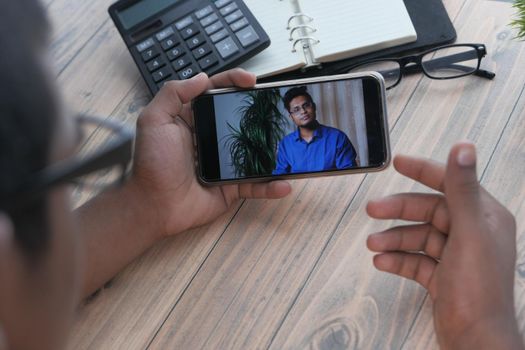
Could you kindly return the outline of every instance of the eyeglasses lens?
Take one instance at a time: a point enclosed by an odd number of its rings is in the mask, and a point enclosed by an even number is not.
[[[459,46],[453,47],[443,48],[429,53],[422,57],[422,66],[426,73],[433,78],[443,79],[444,78],[453,78],[471,74],[477,70],[479,63],[478,53],[475,48],[468,46]]]
[[[385,85],[387,89],[393,86],[399,82],[400,78],[400,67],[399,62],[387,60],[382,61],[378,61],[367,63],[353,68],[348,72],[355,73],[369,71],[374,71],[380,73],[383,77],[385,81]]]
[[[305,112],[306,111],[313,106],[311,102],[306,102],[300,106],[294,107],[291,111],[291,113],[295,115],[300,115],[304,109]]]
[[[111,165],[77,178],[74,181],[75,188],[73,193],[75,202],[82,202],[86,200],[105,189],[117,184],[122,179],[124,170],[121,164],[113,164]],[[82,138],[78,155],[82,158],[88,159],[91,155],[95,154],[105,147],[116,135],[113,131],[100,125],[95,124],[91,122],[81,122],[80,125]]]

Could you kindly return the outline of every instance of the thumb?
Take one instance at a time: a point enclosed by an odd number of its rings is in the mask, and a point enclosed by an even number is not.
[[[464,218],[473,217],[468,214],[473,214],[476,209],[479,198],[480,186],[477,178],[476,169],[476,153],[475,146],[470,143],[459,143],[452,147],[449,155],[444,182],[445,194],[448,207],[452,218],[455,216]]]
[[[168,81],[164,86],[157,94],[154,98],[144,109],[139,119],[139,125],[142,123],[149,125],[153,123],[156,125],[170,122],[180,114],[183,108],[183,105],[188,103],[194,98],[203,93],[208,88],[209,79],[205,73],[200,73],[189,80]]]

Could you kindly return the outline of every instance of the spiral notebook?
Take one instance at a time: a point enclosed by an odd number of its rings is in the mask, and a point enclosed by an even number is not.
[[[417,35],[403,0],[330,0],[326,1],[312,0],[243,0],[269,35],[272,43],[269,47],[254,57],[239,66],[254,73],[260,78],[301,68],[305,68],[360,55],[379,50],[416,41]]]

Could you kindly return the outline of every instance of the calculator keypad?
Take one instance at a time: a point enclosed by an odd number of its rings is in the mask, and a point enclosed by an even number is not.
[[[260,41],[260,37],[241,10],[236,0],[218,0],[213,3],[196,9],[191,13],[175,21],[150,37],[145,39],[135,47],[141,57],[149,73],[159,89],[166,81],[174,79],[189,79],[201,71],[214,72],[227,63],[235,55],[243,51],[248,47]]]
[[[154,72],[152,75],[154,81],[158,83],[159,82],[168,78],[171,76],[171,71],[166,67]]]
[[[177,44],[178,44],[177,39],[176,40],[173,36],[161,42],[161,46],[164,51],[166,51],[172,48],[173,47]]]
[[[201,20],[200,19],[200,24],[204,27],[205,27],[213,23],[219,19],[218,15],[214,13],[206,17]]]
[[[239,49],[230,36],[217,44],[216,47],[218,50],[220,55],[225,59],[239,51]]]
[[[156,57],[160,55],[160,53],[158,49],[154,47],[152,48],[147,49],[143,52],[142,53],[142,57],[144,62],[147,62]]]
[[[147,63],[148,70],[151,72],[152,72],[166,65],[165,61],[162,59],[155,59]]]

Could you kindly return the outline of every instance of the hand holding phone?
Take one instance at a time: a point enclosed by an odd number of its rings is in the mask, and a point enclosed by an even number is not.
[[[211,87],[222,87],[229,86],[252,87],[255,82],[255,76],[239,68],[207,77],[204,73],[187,80],[168,82],[142,112],[137,123],[137,128],[133,168],[124,188],[125,194],[118,192],[131,203],[136,203],[131,207],[139,209],[138,217],[145,219],[157,228],[148,227],[148,238],[170,235],[209,223],[224,213],[241,198],[280,198],[286,196],[291,190],[290,185],[284,181],[275,181],[267,183],[249,183],[209,187],[204,186],[196,179],[195,166],[191,105],[191,101]]]
[[[271,83],[258,85],[250,89],[226,89],[212,90],[194,100],[193,105],[198,162],[198,175],[201,182],[211,184],[263,181],[278,178],[292,178],[344,174],[382,170],[389,164],[390,154],[383,78],[378,74],[370,72]]]

